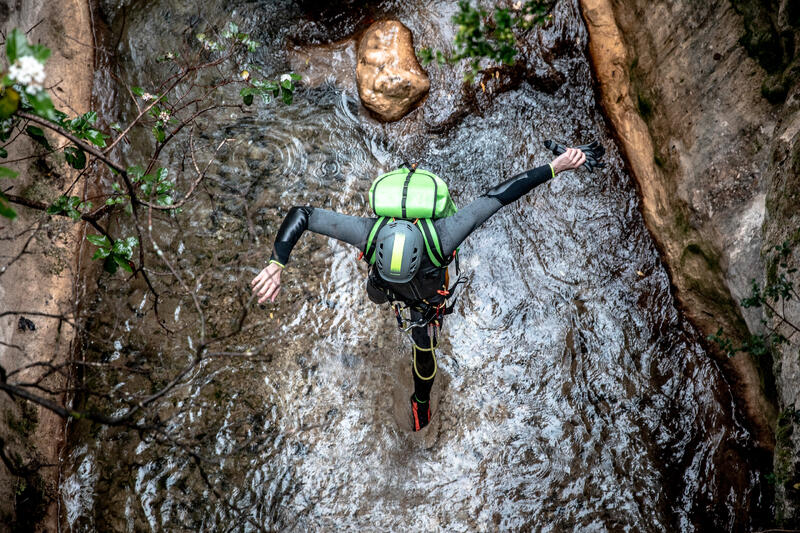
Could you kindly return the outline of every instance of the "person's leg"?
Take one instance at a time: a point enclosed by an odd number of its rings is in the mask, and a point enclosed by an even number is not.
[[[429,331],[429,326],[412,328],[412,339],[414,343],[412,355],[412,372],[414,383],[414,393],[411,398],[415,429],[417,431],[429,423],[430,413],[429,403],[430,399],[430,392],[434,382],[437,367],[435,356],[435,348],[437,343],[436,330],[431,325],[432,336]],[[420,314],[412,311],[410,320],[415,321],[421,318]]]

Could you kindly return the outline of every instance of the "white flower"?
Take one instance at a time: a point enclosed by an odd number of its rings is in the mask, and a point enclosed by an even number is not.
[[[286,81],[291,81],[292,77],[288,74],[282,74],[280,78],[280,82],[282,83]]]
[[[249,79],[250,75],[249,71],[247,70],[243,70],[240,75],[243,80],[245,80]]]
[[[532,14],[527,14],[523,16],[523,19],[528,23],[532,23],[534,19],[534,15]]]
[[[513,9],[518,11],[519,10],[522,8],[522,2],[520,1],[514,2]]]
[[[32,56],[24,56],[17,59],[9,68],[8,74],[10,78],[23,85],[34,83],[40,88],[45,79],[44,65]]]
[[[168,112],[167,111],[163,111],[158,115],[158,119],[161,121],[166,123],[170,118],[170,116]]]
[[[141,97],[144,101],[147,101],[155,99],[155,96],[148,92],[146,92],[142,94]]]
[[[168,52],[165,57],[168,59],[174,59],[175,56],[174,55],[172,52]]]
[[[42,85],[36,84],[28,84],[25,90],[28,94],[34,95],[35,94],[43,89]]]

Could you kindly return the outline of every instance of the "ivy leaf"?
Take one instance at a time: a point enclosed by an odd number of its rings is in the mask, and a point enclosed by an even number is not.
[[[27,36],[15,27],[8,36],[6,42],[6,52],[9,63],[13,64],[19,57],[27,55],[32,55],[32,51],[28,43]]]
[[[84,169],[86,162],[86,156],[82,149],[72,146],[64,148],[64,152],[67,163],[71,165],[74,169]]]
[[[50,145],[46,138],[42,129],[38,127],[34,126],[28,126],[26,129],[26,133],[37,142],[42,145],[47,149],[51,149]]]

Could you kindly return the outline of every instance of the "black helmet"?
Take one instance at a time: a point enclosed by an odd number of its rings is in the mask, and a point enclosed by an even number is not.
[[[384,280],[395,283],[405,283],[413,279],[419,269],[424,247],[424,243],[422,235],[418,228],[410,222],[405,220],[395,220],[385,225],[378,233],[376,238],[375,263],[379,274]]]

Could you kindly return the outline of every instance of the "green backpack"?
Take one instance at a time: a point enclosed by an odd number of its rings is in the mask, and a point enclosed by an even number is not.
[[[446,266],[452,258],[443,257],[440,241],[433,224],[432,220],[451,216],[457,212],[457,208],[450,196],[447,185],[441,178],[426,170],[402,167],[377,177],[373,182],[369,191],[369,203],[375,214],[379,216],[368,237],[363,257],[371,266],[375,261],[375,237],[383,226],[393,219],[402,219],[413,220],[422,233],[428,256],[433,264],[438,267]]]

